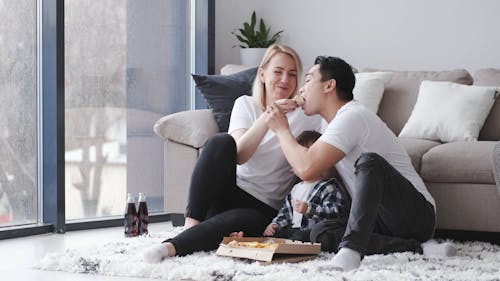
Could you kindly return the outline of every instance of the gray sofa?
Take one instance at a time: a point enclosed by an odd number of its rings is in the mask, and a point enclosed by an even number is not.
[[[421,139],[400,138],[401,142],[408,152],[415,168],[422,177],[437,203],[437,229],[494,232],[500,232],[500,183],[495,183],[495,175],[498,175],[498,171],[493,172],[494,153],[500,159],[500,99],[497,99],[480,133],[478,141],[445,143]],[[154,131],[164,139],[165,208],[168,213],[183,213],[185,208],[190,178],[196,160],[207,139],[219,131],[209,109],[180,112],[163,117],[155,124]],[[482,69],[475,73],[474,78],[465,70],[439,71],[395,71],[386,86],[378,114],[397,136],[410,115],[417,98],[420,83],[424,80],[447,81],[470,85],[500,86],[500,69]],[[229,74],[244,68],[232,65],[224,67],[221,74]],[[366,73],[377,69],[366,69]],[[497,162],[496,169],[500,167]]]

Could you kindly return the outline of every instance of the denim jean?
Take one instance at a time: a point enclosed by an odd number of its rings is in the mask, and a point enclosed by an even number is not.
[[[434,208],[414,186],[381,156],[375,153],[363,153],[355,164],[355,185],[352,197],[352,204],[347,224],[336,221],[325,221],[318,224],[311,230],[311,241],[323,243],[322,250],[333,251],[345,247],[358,251],[360,255],[409,251],[421,253],[420,243],[430,239],[433,235],[435,223],[435,215]]]

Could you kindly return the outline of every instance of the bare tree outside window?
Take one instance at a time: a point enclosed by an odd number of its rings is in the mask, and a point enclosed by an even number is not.
[[[153,132],[153,123],[166,114],[187,109],[189,102],[189,1],[176,0],[125,1],[121,0],[66,0],[65,5],[65,132],[66,218],[70,220],[122,215],[124,211],[126,193],[146,192],[150,211],[163,211],[163,143]]]
[[[38,193],[37,186],[37,117],[36,66],[36,0],[0,0],[0,227],[5,226],[36,223],[38,215],[37,211],[38,207],[37,200]]]
[[[153,125],[162,116],[189,108],[190,70],[190,0],[151,0],[145,1],[125,0],[65,0],[65,188],[66,220],[123,215],[126,193],[146,192],[151,213],[164,210],[163,141],[153,133]],[[38,222],[38,195],[37,106],[37,38],[37,4],[42,0],[0,0],[0,227]]]

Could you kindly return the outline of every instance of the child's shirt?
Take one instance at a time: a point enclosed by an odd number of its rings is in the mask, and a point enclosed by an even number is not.
[[[311,182],[304,181],[297,183],[292,189],[290,193],[291,195],[291,202],[296,199],[302,201],[307,201],[309,195],[314,187],[320,180],[315,181]],[[292,223],[292,227],[295,228],[300,228],[302,222],[303,214],[298,212],[294,209],[293,210]]]
[[[299,226],[301,230],[309,229],[315,224],[323,220],[344,217],[348,217],[350,206],[350,197],[347,191],[335,178],[325,180],[320,180],[314,184],[314,185],[307,194],[307,200],[302,200],[308,202],[308,208],[305,214],[302,215]],[[295,189],[302,182],[295,185],[292,190],[287,196],[283,207],[279,210],[278,215],[274,218],[272,222],[280,226],[280,228],[293,224],[293,219],[294,213],[292,205],[292,197]]]

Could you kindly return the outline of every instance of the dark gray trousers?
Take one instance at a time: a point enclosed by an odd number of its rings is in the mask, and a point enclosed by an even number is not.
[[[322,250],[336,252],[339,248],[346,247],[358,251],[362,256],[369,254],[385,254],[393,252],[413,251],[419,253],[423,253],[420,244],[433,236],[435,222],[435,214],[433,206],[413,186],[408,180],[404,177],[382,157],[375,153],[365,153],[355,162],[355,172],[356,180],[350,213],[347,223],[336,220],[324,221],[314,226],[311,232],[311,241],[322,243]]]

